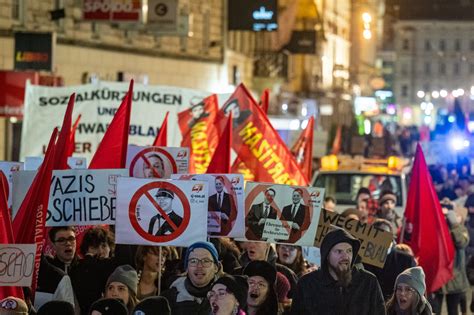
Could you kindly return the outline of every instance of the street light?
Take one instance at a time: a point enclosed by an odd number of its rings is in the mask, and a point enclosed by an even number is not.
[[[440,96],[444,98],[447,97],[448,93],[445,89],[441,89],[443,90],[440,90],[439,95],[440,93]]]
[[[372,21],[372,17],[371,16],[368,12],[364,12],[362,15],[362,19],[364,22],[365,23],[370,23]]]
[[[433,91],[431,94],[434,99],[435,99],[439,98],[440,94],[438,91]]]
[[[372,37],[372,32],[369,30],[367,29],[363,31],[363,37],[368,40],[370,40]]]
[[[421,90],[420,89],[417,93],[417,97],[420,98],[424,98],[425,94],[425,92]]]

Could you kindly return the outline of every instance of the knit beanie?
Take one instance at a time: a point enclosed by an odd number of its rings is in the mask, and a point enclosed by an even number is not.
[[[39,309],[37,313],[37,315],[73,315],[75,314],[73,305],[69,302],[56,300],[52,300],[42,305]]]
[[[392,200],[395,204],[397,201],[397,197],[394,193],[390,192],[385,192],[379,199],[379,205],[381,206],[386,202],[390,200]]]
[[[287,301],[288,292],[290,291],[291,287],[290,283],[286,276],[282,273],[281,272],[277,272],[276,283],[276,291],[279,304],[280,303]]]
[[[198,242],[194,243],[187,249],[184,262],[184,268],[187,269],[189,256],[192,251],[198,248],[202,248],[210,252],[215,264],[218,264],[219,258],[219,256],[217,250],[214,245],[210,242],[204,241],[200,241],[202,242]]]
[[[0,301],[0,314],[3,315],[27,315],[28,313],[28,307],[26,303],[21,299],[11,296],[9,296]]]
[[[101,313],[103,315],[128,315],[128,311],[122,300],[113,298],[104,298],[98,300],[92,304],[89,314],[92,314],[93,311],[97,311]]]
[[[117,267],[114,271],[109,277],[106,284],[107,288],[111,282],[119,282],[125,284],[129,289],[135,293],[135,295],[137,294],[138,278],[138,277],[137,273],[135,269],[129,265],[124,265]]]
[[[272,287],[275,283],[277,275],[276,276],[277,272],[274,266],[269,263],[265,261],[259,260],[255,260],[257,261],[253,261],[249,262],[243,271],[243,274],[248,276],[249,277],[256,276],[260,276],[264,278],[269,284]]]
[[[421,297],[423,297],[426,291],[425,276],[423,269],[418,266],[416,267],[409,268],[399,274],[396,280],[394,290],[396,290],[397,285],[401,283],[405,284],[416,290]]]
[[[154,296],[145,299],[136,305],[131,315],[153,315],[157,314],[162,315],[171,315],[171,310],[168,301],[165,297],[158,296]]]
[[[226,286],[227,290],[231,292],[235,297],[239,303],[239,307],[242,309],[245,309],[246,305],[248,291],[248,287],[247,278],[243,276],[236,276],[226,275],[214,281],[213,286],[217,284],[222,284]]]

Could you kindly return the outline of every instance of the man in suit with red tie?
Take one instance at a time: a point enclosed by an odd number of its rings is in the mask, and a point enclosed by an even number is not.
[[[261,240],[265,224],[266,219],[277,219],[277,213],[275,209],[272,205],[273,200],[276,194],[275,190],[269,187],[264,193],[264,202],[252,206],[246,218],[246,227],[248,228],[246,231],[246,238],[250,240]]]
[[[301,238],[302,234],[310,225],[309,210],[308,206],[302,204],[301,201],[303,194],[303,189],[297,188],[293,191],[292,198],[292,204],[287,206],[283,207],[282,213],[280,219],[282,221],[292,221],[291,230],[288,242],[293,244]]]
[[[232,228],[232,222],[236,217],[236,205],[233,197],[229,194],[224,191],[224,185],[225,181],[223,176],[216,176],[215,181],[216,194],[210,195],[208,202],[208,212],[217,212],[220,216],[220,226],[221,228],[220,233],[214,232],[209,233],[212,235],[227,235]]]

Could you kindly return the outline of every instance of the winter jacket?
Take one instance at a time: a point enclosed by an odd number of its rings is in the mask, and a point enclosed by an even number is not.
[[[184,276],[179,278],[173,282],[169,290],[165,291],[162,295],[168,300],[171,310],[171,315],[206,315],[210,314],[211,310],[210,304],[207,298],[207,293],[211,288],[212,283],[204,288],[197,288],[193,286],[187,277]]]
[[[337,228],[334,232],[327,234],[322,243],[321,248],[321,269],[312,272],[302,277],[298,282],[296,294],[293,299],[292,306],[292,315],[299,315],[313,314],[324,315],[378,315],[380,314],[385,315],[385,309],[384,302],[381,290],[376,278],[372,273],[356,267],[352,264],[352,281],[346,288],[339,286],[336,280],[330,275],[328,267],[327,258],[332,247],[337,244],[342,242],[346,242],[352,245],[353,253],[357,253],[360,246],[360,242],[342,229]]]
[[[453,272],[454,276],[443,288],[443,293],[448,294],[452,294],[466,292],[469,287],[469,283],[467,278],[466,269],[466,256],[465,249],[469,243],[469,236],[467,228],[463,225],[455,223],[456,224],[449,223],[450,227],[451,236],[454,243],[455,248],[455,252]]]

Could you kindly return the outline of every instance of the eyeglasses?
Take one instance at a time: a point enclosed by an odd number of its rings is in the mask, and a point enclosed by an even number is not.
[[[413,288],[409,287],[397,287],[396,289],[396,293],[399,294],[404,294],[411,295],[415,293],[415,290]]]
[[[249,288],[252,287],[256,287],[260,290],[266,289],[268,287],[266,283],[254,281],[253,280],[249,280],[248,282]]]
[[[54,242],[59,244],[64,245],[68,242],[72,243],[76,241],[76,238],[73,236],[71,236],[67,238],[62,237],[55,240],[56,241]]]
[[[210,300],[214,298],[217,299],[221,299],[228,295],[230,292],[227,290],[218,290],[217,292],[215,291],[209,291],[207,294],[207,299]]]
[[[200,264],[204,267],[206,268],[211,267],[214,262],[213,260],[206,258],[202,259],[194,258],[190,258],[192,259],[188,259],[188,265],[194,267],[198,266]]]

